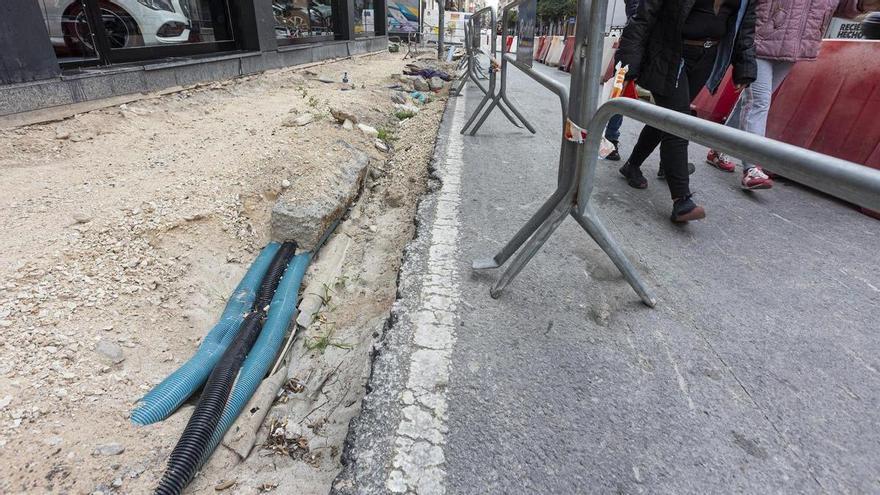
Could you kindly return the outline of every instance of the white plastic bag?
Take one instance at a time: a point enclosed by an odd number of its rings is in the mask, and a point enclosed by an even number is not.
[[[601,67],[603,75],[616,51],[615,46],[619,39],[618,35],[615,33],[604,38],[602,60]]]
[[[619,61],[615,67],[614,76],[609,79],[603,86],[599,101],[599,107],[610,99],[618,97],[622,94],[625,82],[625,77],[628,71],[628,66],[622,66]],[[615,149],[613,144],[608,139],[604,137],[604,129],[603,135],[599,150],[599,157],[604,159]]]

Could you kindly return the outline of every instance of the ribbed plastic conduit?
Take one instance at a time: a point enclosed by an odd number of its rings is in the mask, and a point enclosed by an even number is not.
[[[199,464],[201,467],[207,461],[228,430],[244,408],[268,372],[274,361],[284,340],[285,334],[293,318],[297,305],[300,285],[311,258],[311,253],[306,252],[295,256],[288,266],[271,302],[267,320],[259,337],[245,361],[209,446]]]
[[[285,242],[281,246],[271,263],[258,289],[253,307],[253,311],[261,312],[265,313],[272,300],[277,287],[292,258],[295,253],[297,245],[295,242]]]
[[[231,296],[219,321],[207,335],[194,356],[138,401],[138,407],[131,413],[131,419],[135,424],[148,425],[165,419],[205,383],[207,378],[237,333],[245,315],[253,306],[258,288],[271,262],[280,248],[280,244],[272,242],[263,249]]]
[[[242,363],[259,335],[262,322],[263,313],[255,312],[247,315],[238,334],[210,375],[196,407],[186,426],[184,432],[171,453],[167,468],[155,492],[158,495],[179,495],[193,478],[199,467],[198,463],[209,443],[220,419],[234,382]]]

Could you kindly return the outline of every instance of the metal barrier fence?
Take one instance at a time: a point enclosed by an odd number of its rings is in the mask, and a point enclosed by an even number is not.
[[[458,86],[451,89],[450,94],[454,96],[460,96],[461,92],[469,79],[486,95],[487,89],[478,81],[481,79],[488,79],[488,76],[481,77],[481,69],[479,61],[477,57],[476,51],[471,42],[465,42],[463,46],[465,50],[465,55],[462,59],[458,69],[465,69],[459,78]],[[469,24],[465,23],[465,40],[471,40]]]
[[[474,135],[493,108],[498,107],[511,123],[518,128],[525,126],[530,132],[535,133],[534,129],[522,115],[506,98],[502,92],[497,92],[497,70],[493,63],[496,50],[496,36],[490,35],[488,56],[490,61],[488,75],[489,85],[486,90],[475,78],[471,78],[480,88],[484,96],[460,132],[464,134],[483,112],[483,117],[479,121],[471,130],[470,135]],[[489,16],[489,28],[494,30],[497,22],[495,8],[490,6],[476,11],[465,24],[466,28],[465,44],[469,67],[475,70],[480,66],[477,57],[483,53],[480,44],[481,35],[480,30],[482,16]],[[504,84],[502,79],[501,88]]]
[[[880,210],[880,171],[777,141],[751,134],[640,101],[622,98],[609,101],[597,110],[602,68],[603,27],[607,10],[607,0],[578,0],[577,19],[589,21],[576,23],[575,50],[567,109],[563,114],[566,130],[572,124],[587,131],[586,140],[580,143],[568,139],[563,135],[557,188],[551,196],[502,249],[491,258],[473,261],[473,269],[491,269],[500,267],[516,254],[509,266],[490,290],[491,297],[498,298],[503,290],[520,272],[567,216],[571,215],[607,254],[645,304],[651,307],[656,306],[656,298],[601,221],[590,202],[598,159],[598,151],[605,125],[613,114],[625,115],[662,130],[754,162],[762,163],[783,175],[813,188],[866,207]],[[542,77],[530,67],[514,64],[541,84]],[[521,0],[504,8],[513,8],[533,0]],[[558,87],[543,84],[555,92]]]

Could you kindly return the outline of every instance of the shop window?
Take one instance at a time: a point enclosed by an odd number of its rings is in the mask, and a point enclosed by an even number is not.
[[[51,43],[58,59],[63,62],[72,62],[92,60],[97,59],[96,41],[82,2],[78,0],[67,2],[56,0],[40,0],[39,4],[42,11]]]
[[[301,41],[313,41],[328,37],[333,38],[335,33],[333,11],[331,0],[273,0],[273,8],[275,20],[275,28],[276,38],[283,44]]]
[[[354,33],[358,36],[371,35],[375,33],[374,20],[373,0],[354,0],[355,14]]]
[[[122,62],[235,49],[227,0],[39,0],[53,47],[62,63],[96,59],[103,63]]]

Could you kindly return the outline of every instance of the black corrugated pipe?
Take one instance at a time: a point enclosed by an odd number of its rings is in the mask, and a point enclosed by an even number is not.
[[[246,356],[260,333],[264,315],[259,312],[251,312],[245,318],[239,332],[210,375],[207,381],[198,403],[182,435],[171,454],[166,471],[155,492],[156,495],[178,495],[193,478],[199,466],[199,462],[209,443],[222,414],[237,374]]]
[[[284,242],[275,255],[259,287],[253,307],[254,311],[266,312],[267,308],[270,304],[280,280],[290,261],[294,255],[297,248],[296,242]]]
[[[184,431],[169,458],[168,466],[155,492],[156,495],[179,495],[195,475],[199,467],[199,463],[210,445],[211,439],[221,418],[237,375],[247,355],[253,346],[261,331],[267,308],[271,302],[283,274],[295,252],[297,246],[295,242],[284,242],[276,253],[260,284],[252,311],[245,318],[237,335],[210,375],[195,409]]]

